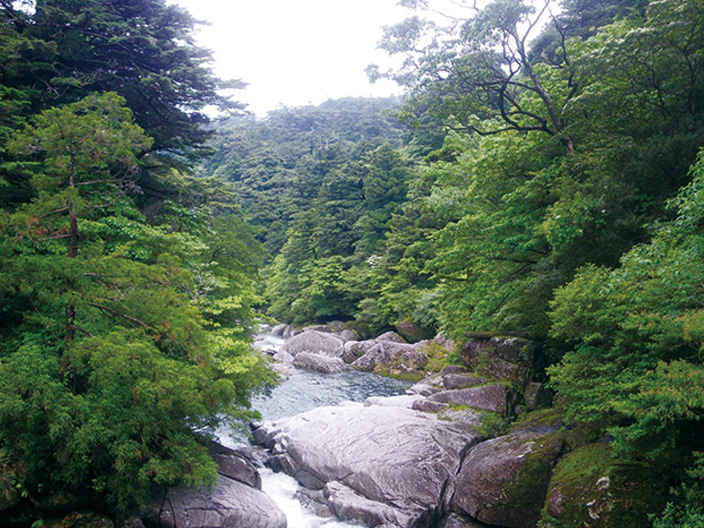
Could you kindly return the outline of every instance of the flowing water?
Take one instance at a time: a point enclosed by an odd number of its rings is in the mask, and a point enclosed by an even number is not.
[[[336,374],[324,374],[292,368],[289,377],[266,393],[256,396],[252,401],[252,406],[261,413],[263,420],[271,420],[295,415],[321,406],[334,405],[347,401],[360,402],[371,396],[390,396],[404,393],[411,383],[351,370]],[[328,518],[319,517],[304,507],[295,497],[300,485],[292,478],[282,473],[274,473],[268,469],[261,469],[262,488],[287,516],[288,528],[359,528],[359,525]],[[285,340],[264,332],[257,336],[256,346],[262,350],[278,350]],[[221,441],[226,445],[234,447],[243,442],[245,437],[233,432],[220,431]]]

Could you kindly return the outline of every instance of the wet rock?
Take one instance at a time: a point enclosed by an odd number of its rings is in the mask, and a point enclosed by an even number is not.
[[[540,517],[552,470],[564,446],[564,438],[561,432],[544,434],[528,431],[518,431],[508,435],[483,442],[473,448],[465,458],[456,482],[452,504],[455,511],[460,511],[484,523],[510,528],[535,527]]]
[[[215,528],[234,527],[261,528],[286,528],[286,519],[284,514],[265,493],[232,479],[220,476],[214,489],[210,493],[205,490],[196,490],[183,486],[167,490],[162,498],[151,504],[142,516],[147,524],[156,525],[166,528]]]
[[[507,386],[502,384],[496,384],[449,391],[442,391],[428,397],[429,400],[442,403],[447,403],[457,405],[462,405],[474,408],[498,413],[504,416],[509,416],[513,414],[517,395],[514,390]]]
[[[453,480],[459,466],[460,454],[466,447],[479,441],[479,435],[468,428],[404,408],[394,407],[348,405],[333,407],[323,407],[289,418],[263,423],[263,431],[254,436],[267,443],[282,445],[295,466],[290,472],[304,470],[326,483],[339,482],[363,498],[398,510],[399,519],[413,519],[402,526],[426,527],[423,520],[438,509],[443,491],[449,482]],[[347,503],[339,499],[337,507]]]
[[[301,352],[322,353],[337,357],[341,356],[344,349],[344,345],[342,341],[337,335],[311,330],[299,334],[288,339],[282,347],[282,350],[294,356]]]
[[[346,363],[338,357],[332,357],[326,354],[303,352],[299,352],[293,360],[293,365],[300,368],[311,370],[327,374],[337,373],[345,371],[347,367]]]

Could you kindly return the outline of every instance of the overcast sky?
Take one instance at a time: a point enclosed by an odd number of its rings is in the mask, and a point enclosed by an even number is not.
[[[388,55],[374,48],[382,35],[382,26],[391,25],[404,19],[409,13],[397,5],[395,0],[168,0],[185,8],[197,19],[210,21],[212,25],[201,27],[198,34],[199,44],[215,52],[215,73],[223,79],[237,78],[249,83],[248,88],[237,93],[235,99],[248,104],[249,109],[261,115],[280,106],[296,106],[321,103],[327,99],[351,96],[385,96],[401,92],[394,84],[388,81],[370,84],[363,69],[370,63],[388,63]]]

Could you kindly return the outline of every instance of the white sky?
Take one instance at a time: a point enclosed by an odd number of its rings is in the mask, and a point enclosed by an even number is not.
[[[214,72],[223,79],[240,79],[250,84],[247,88],[236,93],[234,99],[247,104],[249,110],[261,115],[280,106],[300,106],[348,96],[386,96],[400,93],[400,89],[390,81],[369,82],[363,69],[370,63],[388,64],[390,60],[385,52],[376,49],[376,44],[382,36],[382,26],[395,24],[408,16],[408,11],[396,5],[396,0],[169,0],[187,9],[197,19],[210,21],[212,26],[202,26],[198,33],[199,45],[215,51]]]

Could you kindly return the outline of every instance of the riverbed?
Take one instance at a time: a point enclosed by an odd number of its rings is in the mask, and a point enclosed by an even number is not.
[[[277,386],[253,398],[252,407],[260,412],[263,420],[274,420],[302,413],[319,407],[342,404],[346,402],[362,402],[372,396],[392,396],[404,393],[411,383],[350,369],[342,373],[330,374],[323,374],[291,367],[288,377]],[[329,518],[320,517],[303,506],[296,497],[300,487],[293,477],[264,468],[260,472],[262,479],[262,488],[287,516],[288,528],[359,528],[360,525]],[[262,331],[257,337],[255,344],[261,351],[278,350],[284,342],[283,338]],[[222,443],[231,447],[241,447],[246,440],[241,432],[222,430],[217,433]]]

